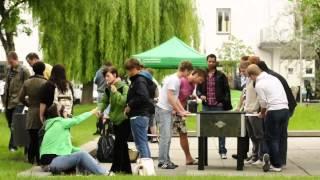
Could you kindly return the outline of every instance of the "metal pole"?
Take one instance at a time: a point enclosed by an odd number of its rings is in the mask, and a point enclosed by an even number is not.
[[[303,73],[304,75],[303,70],[303,18],[302,14],[301,3],[299,3],[299,8],[300,12],[299,17],[300,15],[300,32],[299,49],[299,53],[300,69],[300,103],[304,102],[303,101],[302,97],[303,83]]]

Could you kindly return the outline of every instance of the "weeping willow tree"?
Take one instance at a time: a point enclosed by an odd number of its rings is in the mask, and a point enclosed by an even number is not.
[[[89,92],[83,94],[88,97],[82,100],[90,100],[92,89],[92,80],[97,69],[106,61],[110,61],[123,72],[122,68],[125,60],[132,55],[154,47],[175,35],[194,47],[198,49],[199,39],[198,21],[194,4],[192,0],[90,0],[29,0],[29,4],[32,9],[35,20],[39,22],[40,28],[41,44],[45,61],[54,64],[61,63],[66,67],[69,78],[81,82],[85,84],[84,91],[88,88]]]

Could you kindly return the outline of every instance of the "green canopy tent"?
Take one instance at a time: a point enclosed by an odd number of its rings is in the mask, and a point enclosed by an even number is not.
[[[188,60],[191,61],[194,67],[205,67],[207,66],[206,61],[206,57],[198,52],[194,49],[186,44],[182,41],[176,37],[174,37],[169,40],[154,48],[139,54],[134,55],[131,57],[137,58],[146,67],[148,67],[158,69],[173,69],[177,68],[180,62],[184,60]]]

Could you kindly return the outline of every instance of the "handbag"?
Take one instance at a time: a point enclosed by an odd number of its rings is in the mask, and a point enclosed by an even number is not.
[[[111,128],[109,125],[107,130],[104,129],[99,139],[97,146],[98,146],[97,151],[97,158],[99,162],[107,163],[111,163],[113,159],[114,149],[114,137],[111,135],[110,130],[111,132]]]

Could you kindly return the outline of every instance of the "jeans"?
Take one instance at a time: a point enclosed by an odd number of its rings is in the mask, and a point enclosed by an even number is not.
[[[100,166],[96,160],[90,155],[86,152],[81,151],[79,152],[73,153],[69,155],[59,156],[53,159],[49,166],[52,173],[55,174],[67,171],[71,169],[76,167],[80,172],[84,172],[88,171],[93,174],[98,174],[103,175],[108,173],[108,172],[104,167]]]
[[[293,113],[294,112],[289,112],[289,117],[287,122],[288,123],[284,125],[286,126],[282,126],[286,129],[282,130],[282,134],[283,133],[280,140],[281,147],[280,145],[280,151],[282,158],[282,164],[285,165],[286,165],[287,161],[287,151],[288,141],[287,143],[288,137],[288,131],[287,131],[289,120],[292,117]]]
[[[226,154],[227,152],[227,150],[225,146],[226,138],[224,137],[220,137],[218,138],[219,140],[219,154]],[[223,107],[215,106],[207,106],[203,105],[203,109],[201,109],[205,112],[206,111],[223,111]]]
[[[254,161],[259,160],[259,159],[262,160],[262,147],[264,135],[263,126],[263,119],[261,119],[257,117],[246,117],[246,129],[251,140],[253,145],[252,152],[252,157]]]
[[[129,135],[131,133],[130,124],[130,120],[126,120],[121,123],[121,124],[113,126],[115,135],[114,149],[115,149],[113,157],[112,167],[111,167],[110,171],[117,173],[133,174],[132,173],[132,172],[129,155],[128,152],[128,143],[127,143]]]
[[[173,124],[172,119],[172,111],[161,109],[163,108],[156,107],[156,112],[155,117],[159,125],[160,138],[159,141],[159,163],[168,163],[170,162],[170,158],[169,153],[170,149]]]
[[[22,113],[22,112],[24,108],[24,106],[23,105],[19,105],[14,108],[10,109],[6,109],[5,111],[5,115],[8,123],[8,126],[10,130],[10,137],[9,144],[8,148],[11,149],[17,149],[17,148],[14,141],[13,136],[13,132],[14,134],[12,124],[14,114],[18,113]]]
[[[38,136],[39,129],[30,129],[29,128],[28,133],[29,131],[30,141],[28,149],[28,159],[29,163],[33,164],[35,159],[38,164],[40,163],[40,159],[39,148],[40,148],[39,143],[39,134]]]
[[[280,154],[280,150],[282,147],[281,140],[283,135],[284,135],[287,130],[289,115],[289,111],[286,109],[282,109],[280,110],[268,111],[264,122],[265,132],[265,139],[263,147],[263,152],[266,153],[270,154],[270,157],[271,163],[274,167],[278,168],[282,166],[283,164],[283,158],[281,152]]]
[[[133,137],[136,147],[140,154],[140,158],[151,158],[151,155],[148,143],[148,139],[147,132],[148,134],[149,117],[143,116],[138,116],[134,117],[131,117],[130,120],[131,128]]]

